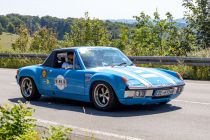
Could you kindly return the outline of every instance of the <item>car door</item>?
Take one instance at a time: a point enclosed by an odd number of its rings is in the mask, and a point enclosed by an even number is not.
[[[85,91],[84,87],[85,83],[84,84],[85,77],[84,70],[77,69],[74,69],[70,70],[66,70],[66,74],[65,72],[64,77],[66,80],[66,88],[62,91],[64,92],[68,95],[69,94],[84,95],[84,91]]]
[[[50,68],[48,71],[48,78],[50,82],[51,83],[52,83],[53,90],[52,94],[55,96],[67,98],[75,97],[72,95],[84,95],[84,70],[81,69],[78,59],[78,54],[74,52],[74,56],[73,67],[72,69],[66,69],[58,67]],[[60,55],[58,52],[57,56],[58,60]],[[62,52],[62,55],[66,53],[67,55],[67,52]],[[60,61],[59,59],[58,61]]]

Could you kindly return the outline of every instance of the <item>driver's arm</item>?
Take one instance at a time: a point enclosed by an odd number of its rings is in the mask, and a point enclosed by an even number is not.
[[[62,65],[62,68],[67,69],[72,69],[73,67],[73,65],[66,62],[65,61]]]

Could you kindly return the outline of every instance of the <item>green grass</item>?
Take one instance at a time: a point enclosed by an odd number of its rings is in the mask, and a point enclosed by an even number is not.
[[[210,49],[205,49],[201,50],[190,52],[189,51],[188,56],[197,57],[210,57]]]
[[[4,32],[2,33],[4,34],[0,35],[0,48],[3,48],[10,49],[12,45],[12,42],[13,44],[18,37],[18,35]]]

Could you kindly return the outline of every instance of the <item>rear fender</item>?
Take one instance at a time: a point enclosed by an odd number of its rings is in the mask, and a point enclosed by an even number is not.
[[[37,74],[37,70],[35,68],[31,69],[28,69],[24,68],[20,70],[19,69],[18,80],[19,84],[22,77],[28,77],[32,78],[36,85],[36,86],[38,89],[39,91],[40,85],[38,84],[39,82],[39,78]]]

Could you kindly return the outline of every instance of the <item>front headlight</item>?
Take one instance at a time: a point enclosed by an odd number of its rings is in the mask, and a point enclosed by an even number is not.
[[[125,90],[124,97],[125,98],[141,98],[145,97],[146,91],[144,90],[127,90],[126,92]]]
[[[128,88],[131,89],[137,89],[145,87],[146,86],[137,80],[133,79],[134,80],[129,80],[127,83]]]

